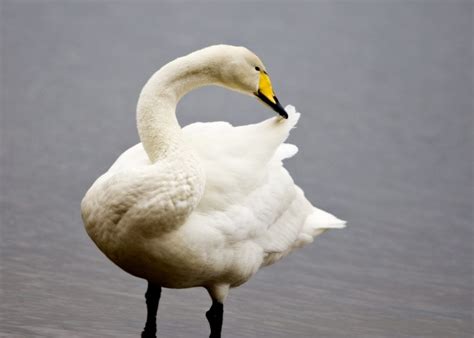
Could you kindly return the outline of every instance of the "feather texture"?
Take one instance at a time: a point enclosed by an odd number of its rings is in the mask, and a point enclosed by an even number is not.
[[[229,61],[229,50],[247,57],[249,63],[257,63],[264,69],[259,60],[247,50],[240,47],[215,46],[173,61],[153,75],[142,91],[137,110],[138,128],[142,142],[125,151],[103,176],[98,178],[86,194],[82,202],[82,216],[88,233],[100,249],[114,262],[128,272],[166,287],[177,288],[205,286],[213,296],[222,301],[230,288],[246,282],[260,267],[274,263],[295,249],[313,241],[314,237],[329,229],[345,227],[345,222],[311,205],[284,167],[282,161],[295,155],[298,149],[295,145],[284,143],[300,118],[294,107],[286,106],[287,119],[275,117],[256,124],[235,127],[225,122],[195,123],[180,129],[175,116],[175,105],[186,92],[205,84],[216,83],[240,91],[252,91],[252,81],[259,79],[252,74],[222,75],[220,67],[233,63]],[[230,84],[227,79],[245,79]],[[227,71],[243,72],[241,67]]]

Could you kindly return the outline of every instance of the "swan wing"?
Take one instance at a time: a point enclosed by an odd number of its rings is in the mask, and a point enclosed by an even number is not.
[[[298,121],[300,114],[295,111],[293,107],[288,107],[289,116],[287,120],[275,117],[256,124],[234,127],[227,122],[195,123],[183,128],[186,139],[200,157],[206,173],[206,186],[204,195],[199,206],[200,211],[209,211],[226,210],[232,206],[241,204],[251,192],[259,188],[268,177],[268,173],[275,163],[292,156],[298,151],[295,145],[282,144]]]
[[[270,264],[287,254],[294,248],[312,242],[313,237],[321,233],[326,229],[343,227],[345,223],[332,215],[316,208],[306,199],[302,190],[295,185],[287,170],[283,167],[282,160],[294,156],[298,150],[296,146],[284,143],[290,131],[296,124],[300,115],[289,105],[286,109],[289,115],[288,120],[272,118],[256,124],[234,127],[227,122],[204,123],[195,123],[184,128],[187,139],[201,158],[206,174],[206,186],[204,194],[196,210],[196,215],[189,222],[203,223],[220,231],[223,239],[230,244],[251,242],[261,248],[264,255],[263,265]]]
[[[287,107],[289,119],[272,118],[256,124],[235,127],[226,122],[194,123],[183,128],[184,137],[200,157],[206,176],[206,184],[204,193],[200,202],[185,224],[188,229],[193,229],[193,238],[197,239],[200,233],[219,234],[209,238],[217,239],[223,250],[240,250],[239,258],[246,250],[253,259],[255,270],[258,266],[271,264],[283,257],[296,248],[312,242],[314,237],[328,229],[344,227],[345,222],[326,212],[316,208],[305,198],[304,193],[294,182],[281,161],[295,155],[299,149],[295,146],[284,142],[299,119],[299,114],[291,107]],[[151,164],[140,142],[126,151],[117,159],[103,178],[119,173],[146,169]],[[148,182],[146,190],[152,190]],[[151,176],[149,182],[154,181]]]

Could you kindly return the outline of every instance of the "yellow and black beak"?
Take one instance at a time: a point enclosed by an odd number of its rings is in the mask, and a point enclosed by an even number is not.
[[[268,75],[264,70],[260,70],[260,74],[259,85],[258,91],[254,94],[262,101],[269,106],[276,112],[281,116],[286,119],[288,118],[288,114],[279,102],[273,91],[270,79]]]

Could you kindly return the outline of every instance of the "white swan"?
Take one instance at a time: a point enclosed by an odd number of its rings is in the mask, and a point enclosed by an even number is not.
[[[142,142],[125,151],[105,174],[98,178],[86,194],[81,205],[82,215],[88,234],[103,253],[122,269],[149,282],[146,295],[148,315],[142,337],[154,337],[156,332],[156,314],[162,287],[173,288],[206,287],[214,303],[206,314],[211,327],[211,337],[220,337],[224,302],[230,287],[235,287],[245,282],[261,267],[275,262],[296,248],[311,242],[313,238],[327,229],[344,227],[345,223],[328,213],[313,207],[282,165],[282,160],[292,156],[297,152],[296,146],[283,143],[299,118],[293,107],[283,109],[274,95],[268,75],[260,59],[246,48],[222,45],[202,49],[168,63],[152,76],[142,90],[137,107],[138,131]],[[175,115],[175,109],[179,100],[188,92],[204,85],[217,85],[258,97],[281,115],[257,124],[235,127],[225,122],[195,123],[181,129]]]

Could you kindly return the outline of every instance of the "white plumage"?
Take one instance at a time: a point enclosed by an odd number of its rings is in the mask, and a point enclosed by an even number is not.
[[[287,106],[288,119],[274,117],[257,124],[234,127],[227,122],[195,123],[180,129],[175,117],[175,105],[186,92],[206,84],[217,84],[249,94],[259,91],[259,75],[265,68],[259,59],[244,47],[213,46],[178,59],[165,66],[152,77],[142,91],[137,110],[138,127],[142,142],[125,151],[105,174],[96,181],[87,193],[82,203],[82,212],[87,231],[99,248],[113,261],[128,272],[168,288],[206,287],[214,299],[222,303],[229,289],[245,282],[261,267],[275,262],[295,249],[313,241],[314,237],[328,229],[345,227],[345,223],[334,216],[311,205],[282,164],[282,160],[294,156],[298,150],[296,146],[284,143],[300,116],[292,106]],[[244,68],[246,62],[252,69]],[[261,72],[253,70],[257,65]]]

